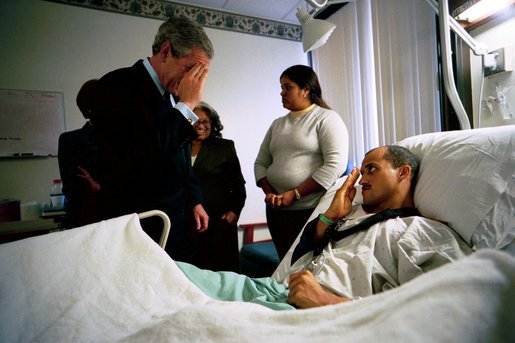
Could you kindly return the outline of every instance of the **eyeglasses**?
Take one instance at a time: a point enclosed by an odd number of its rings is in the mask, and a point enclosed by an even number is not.
[[[197,121],[194,125],[194,126],[198,126],[202,124],[205,127],[210,126],[211,122],[210,120],[206,120],[200,121],[201,120]]]

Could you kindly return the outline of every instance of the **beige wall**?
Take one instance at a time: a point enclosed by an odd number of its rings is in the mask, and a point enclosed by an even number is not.
[[[0,45],[2,49],[0,88],[64,92],[65,117],[67,130],[77,129],[85,122],[75,104],[75,97],[82,83],[88,79],[98,77],[113,69],[132,65],[136,60],[149,55],[152,40],[161,21],[100,11],[36,0],[2,0],[0,4]],[[240,223],[260,222],[265,220],[262,192],[255,186],[253,174],[253,162],[264,134],[273,119],[286,113],[281,104],[280,97],[279,75],[287,67],[294,64],[307,64],[307,57],[302,51],[301,43],[227,31],[206,29],[215,47],[215,55],[205,90],[205,100],[213,105],[218,111],[225,127],[223,136],[235,141],[247,186],[248,197]],[[23,203],[31,201],[47,202],[52,179],[60,177],[56,157],[18,160],[0,159],[0,198],[20,199]]]

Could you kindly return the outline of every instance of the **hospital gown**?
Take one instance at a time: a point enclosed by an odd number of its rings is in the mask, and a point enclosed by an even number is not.
[[[321,255],[314,259],[311,251],[300,258],[292,265],[290,273],[310,268],[321,285],[337,295],[351,298],[362,297],[381,292],[398,286],[424,273],[469,254],[471,250],[462,239],[451,229],[443,223],[422,217],[411,217],[390,219],[373,225],[368,229],[356,233],[339,241],[329,243],[324,249]],[[347,221],[340,221],[338,231],[354,226],[368,216],[359,205],[354,207],[352,215],[347,216]],[[288,287],[288,277],[283,283]]]

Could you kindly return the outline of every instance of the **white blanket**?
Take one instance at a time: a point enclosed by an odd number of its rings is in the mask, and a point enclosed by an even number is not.
[[[36,341],[41,342],[74,341],[109,342],[122,340],[137,342],[160,341],[219,341],[240,342],[321,341],[371,342],[380,338],[382,342],[486,342],[512,333],[513,311],[509,306],[514,301],[515,258],[507,253],[493,250],[484,250],[423,275],[398,288],[354,302],[310,310],[274,311],[256,304],[213,301],[206,296],[184,276],[163,250],[141,231],[137,215],[132,215],[71,230],[0,245],[0,342]]]

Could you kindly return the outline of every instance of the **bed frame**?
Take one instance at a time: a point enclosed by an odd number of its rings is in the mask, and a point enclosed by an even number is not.
[[[167,214],[162,211],[158,210],[153,210],[144,212],[138,214],[139,219],[145,219],[154,216],[160,217],[162,219],[163,223],[163,230],[158,243],[163,249],[165,248],[168,238],[171,226],[171,223],[169,218]]]

